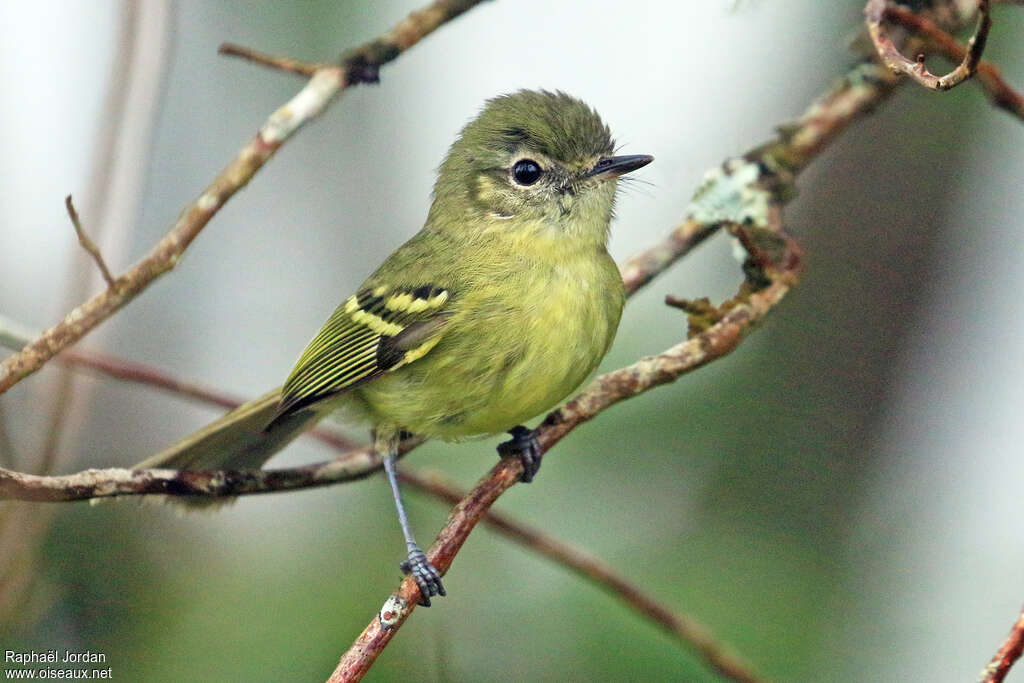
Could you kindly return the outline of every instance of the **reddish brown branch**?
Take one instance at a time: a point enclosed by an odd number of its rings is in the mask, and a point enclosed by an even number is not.
[[[79,216],[73,205],[71,194],[65,197],[65,205],[67,212],[75,230],[80,244],[90,255],[96,264],[108,286],[108,287],[114,287],[114,280],[97,245],[92,241],[82,227]]]
[[[983,671],[979,679],[983,683],[1002,683],[1011,668],[1024,652],[1024,612],[1023,610],[1004,642]]]
[[[228,409],[233,409],[242,403],[241,399],[224,391],[195,382],[180,379],[151,366],[119,358],[98,352],[76,349],[69,349],[58,355],[57,360],[82,368],[89,369],[120,380],[154,387]]]
[[[192,241],[227,201],[252,178],[286,141],[304,125],[319,115],[335,96],[345,88],[366,80],[369,73],[373,73],[440,26],[482,2],[484,0],[436,0],[424,9],[414,12],[383,36],[353,51],[358,61],[347,60],[340,65],[318,69],[304,88],[288,103],[271,115],[257,134],[199,196],[185,208],[169,232],[137,263],[117,278],[107,290],[74,309],[64,319],[21,350],[0,362],[0,395],[40,368],[55,355],[81,338],[141,293],[157,278],[173,268]]]
[[[114,378],[157,388],[230,410],[242,405],[243,400],[223,390],[200,383],[181,379],[147,364],[137,363],[98,352],[75,349],[69,349],[58,356],[58,361],[66,362],[78,367],[93,370]],[[321,428],[315,428],[306,434],[336,449],[343,451],[355,450],[359,445],[334,432]]]
[[[916,62],[906,58],[884,32],[882,25],[887,16],[888,0],[869,0],[864,10],[868,32],[879,56],[885,64],[895,71],[909,76],[917,82],[930,89],[943,91],[951,89],[974,75],[981,59],[991,24],[989,0],[978,0],[978,25],[974,34],[968,42],[968,47],[959,64],[949,73],[940,77],[931,74],[925,66],[923,55],[919,55]]]
[[[80,349],[68,349],[57,356],[57,361],[66,363],[76,368],[90,370],[119,380],[151,387],[231,410],[243,404],[242,399],[220,389],[202,383],[181,379],[151,365],[136,362],[99,352]],[[19,325],[0,316],[0,345],[8,344],[22,346],[28,343],[30,335]],[[306,433],[339,450],[346,451],[358,448],[357,444],[332,431],[318,428]]]
[[[961,62],[968,57],[968,51],[965,47],[933,21],[898,5],[886,5],[884,18],[902,26],[924,40],[927,47],[942,54],[951,61]],[[986,60],[982,60],[977,64],[976,73],[977,79],[994,105],[1024,120],[1024,95],[1014,89],[1004,80],[998,67]]]
[[[722,646],[706,627],[688,616],[675,613],[659,600],[618,574],[613,568],[588,553],[561,542],[537,529],[519,522],[499,512],[491,510],[482,517],[485,524],[503,535],[569,569],[618,598],[646,619],[660,626],[683,645],[694,649],[711,669],[731,680],[751,682],[759,680],[748,664]],[[467,494],[435,474],[417,474],[404,470],[399,472],[399,478],[405,483],[453,504],[459,503]]]

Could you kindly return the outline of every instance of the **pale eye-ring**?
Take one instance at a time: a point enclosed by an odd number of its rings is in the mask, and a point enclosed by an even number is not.
[[[539,164],[531,159],[521,159],[515,163],[512,169],[512,177],[517,184],[523,186],[528,186],[537,182],[540,178],[543,172]]]

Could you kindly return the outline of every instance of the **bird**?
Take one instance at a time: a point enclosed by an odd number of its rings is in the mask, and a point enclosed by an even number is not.
[[[522,90],[488,99],[477,116],[463,127],[439,168],[429,212],[422,229],[393,252],[352,295],[342,301],[303,352],[282,386],[228,413],[182,441],[135,466],[199,470],[258,468],[305,430],[336,409],[369,425],[391,488],[408,554],[400,568],[415,579],[424,605],[446,592],[440,575],[415,540],[401,498],[395,466],[400,440],[408,434],[451,441],[508,432],[513,438],[499,446],[499,454],[516,454],[523,462],[522,482],[532,481],[541,463],[536,433],[522,424],[557,404],[594,372],[615,337],[626,297],[620,273],[607,248],[619,178],[652,162],[650,155],[618,155],[609,127],[588,104],[561,91]]]

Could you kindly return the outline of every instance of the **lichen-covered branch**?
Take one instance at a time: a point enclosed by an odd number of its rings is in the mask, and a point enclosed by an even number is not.
[[[981,673],[979,679],[980,683],[1002,683],[1012,667],[1021,656],[1024,651],[1024,611],[1022,611],[1004,642],[995,654],[990,662]]]
[[[658,625],[678,640],[680,644],[697,652],[708,667],[730,680],[752,682],[759,680],[749,665],[722,645],[705,626],[688,616],[674,612],[658,599],[623,577],[612,567],[582,550],[562,542],[541,531],[491,509],[483,518],[484,524],[497,532],[567,568],[618,598],[646,619]],[[467,495],[436,473],[416,474],[404,469],[398,476],[403,483],[454,504],[458,503]]]
[[[157,278],[174,267],[186,249],[210,220],[235,193],[245,186],[282,145],[304,125],[318,116],[336,95],[351,85],[376,79],[379,68],[392,60],[438,27],[484,1],[482,0],[437,0],[425,8],[414,12],[383,36],[355,50],[338,65],[319,68],[299,93],[269,117],[256,135],[200,195],[186,207],[168,233],[138,262],[116,278],[108,289],[74,309],[59,323],[45,332],[23,349],[0,362],[0,395],[40,368],[55,355],[80,339],[143,291]]]
[[[959,64],[949,74],[939,77],[930,73],[924,63],[924,55],[919,55],[915,62],[904,56],[884,31],[883,22],[886,18],[890,0],[869,0],[865,8],[866,23],[869,34],[879,56],[885,64],[895,71],[909,76],[921,85],[930,89],[943,91],[951,89],[974,75],[981,59],[991,24],[989,0],[978,0],[978,25],[974,35],[969,40],[968,47]]]

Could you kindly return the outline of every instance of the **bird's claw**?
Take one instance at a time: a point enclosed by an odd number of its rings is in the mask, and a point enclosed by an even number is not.
[[[417,547],[409,551],[408,559],[401,563],[400,567],[404,573],[411,574],[418,585],[421,593],[420,605],[428,608],[431,604],[430,598],[437,595],[445,597],[446,593],[441,580],[441,576],[437,569],[428,561],[424,552]]]
[[[520,425],[512,428],[508,433],[514,438],[498,445],[498,452],[501,457],[518,456],[523,466],[523,472],[520,478],[521,483],[530,483],[539,470],[543,454],[535,431]]]

